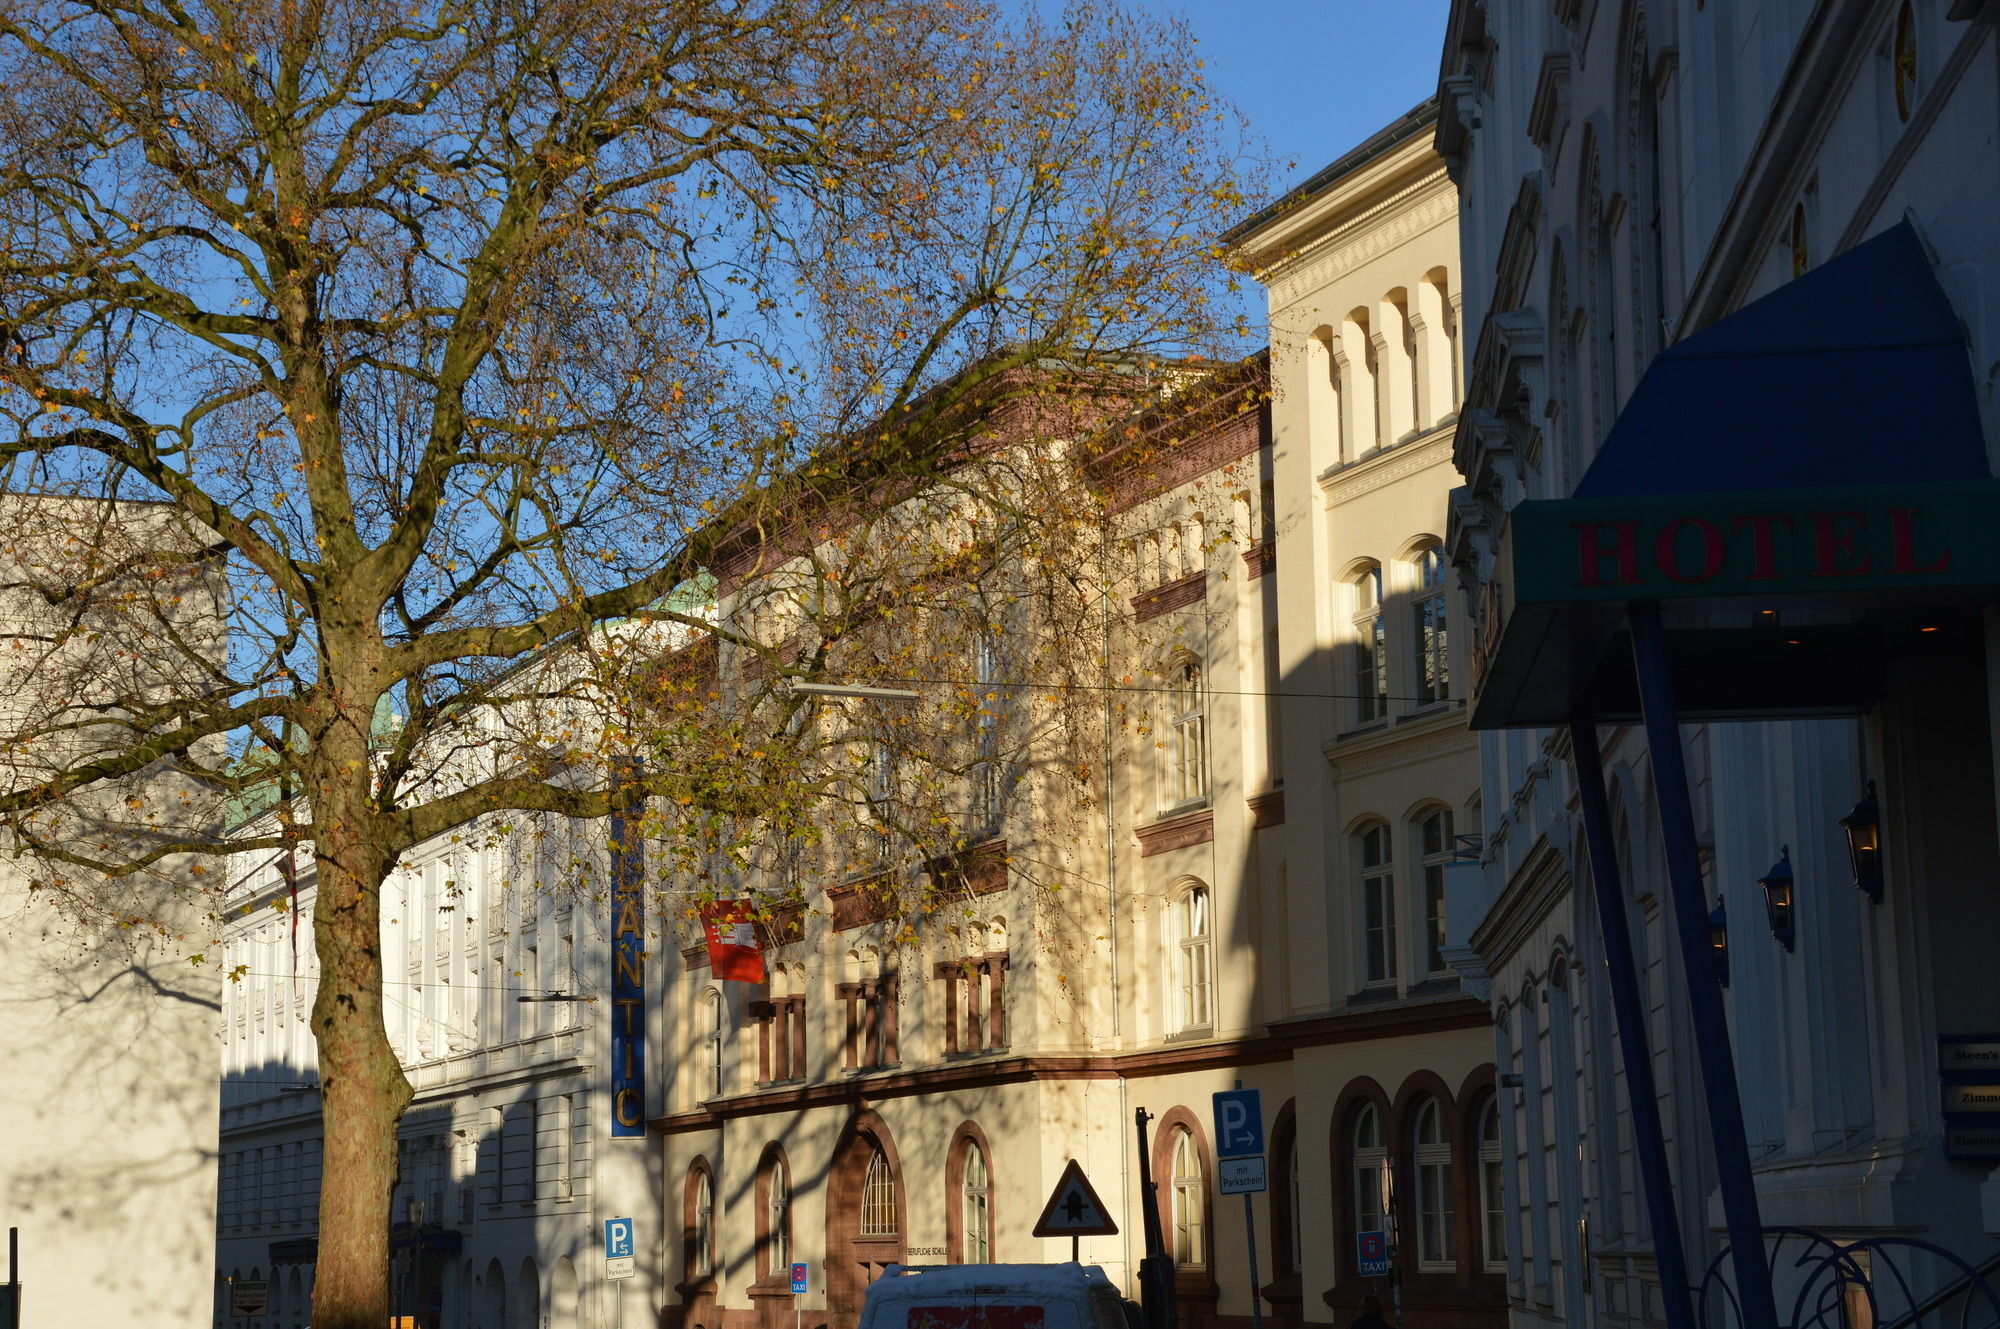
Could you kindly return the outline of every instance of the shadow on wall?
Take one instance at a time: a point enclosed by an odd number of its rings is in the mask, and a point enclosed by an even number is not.
[[[21,1280],[54,1303],[58,1287],[78,1293],[69,1310],[86,1322],[116,1306],[143,1307],[180,1297],[197,1305],[202,1294],[198,1271],[212,1259],[220,975],[215,965],[189,963],[200,944],[144,923],[122,925],[99,914],[81,920],[9,869],[0,871],[0,1042],[8,1063],[0,1081],[0,1224],[20,1228]],[[119,888],[116,905],[141,917],[210,919],[199,902],[174,898],[169,887],[142,882]]]

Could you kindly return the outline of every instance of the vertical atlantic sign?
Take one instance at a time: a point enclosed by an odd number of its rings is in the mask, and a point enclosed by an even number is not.
[[[643,794],[628,798],[620,795],[609,818],[612,895],[611,1076],[612,1138],[643,1138],[646,1133],[645,1062],[645,953],[644,850],[641,828]]]

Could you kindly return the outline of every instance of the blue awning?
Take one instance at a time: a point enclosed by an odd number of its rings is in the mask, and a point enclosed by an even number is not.
[[[1666,613],[1678,692],[1687,715],[1748,717],[1854,711],[1880,696],[1885,669],[1904,655],[1978,648],[1962,611],[2000,596],[2000,483],[1991,477],[1964,333],[1914,229],[1905,221],[1656,355],[1570,499],[1525,502],[1510,511],[1482,610],[1481,640],[1493,645],[1476,653],[1474,729],[1562,724],[1578,711],[1609,719],[1637,714],[1636,688],[1622,635],[1630,604],[1659,601]]]
[[[1964,333],[1913,227],[1906,220],[1657,354],[1571,497],[1582,498],[1982,479],[1990,476]]]

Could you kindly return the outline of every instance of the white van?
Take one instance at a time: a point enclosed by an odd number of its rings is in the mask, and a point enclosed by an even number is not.
[[[1099,1267],[1067,1264],[984,1264],[914,1267],[891,1265],[867,1289],[858,1329],[1127,1329],[1131,1322],[1119,1291]]]

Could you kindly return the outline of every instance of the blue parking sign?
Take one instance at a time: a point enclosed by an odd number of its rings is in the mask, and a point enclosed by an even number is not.
[[[1217,1142],[1216,1155],[1223,1159],[1263,1155],[1264,1151],[1264,1135],[1259,1091],[1255,1089],[1240,1089],[1214,1093],[1213,1098],[1213,1113]]]
[[[634,1254],[634,1221],[628,1217],[604,1219],[605,1239],[605,1254],[607,1259],[631,1258]]]
[[[1386,1276],[1389,1272],[1389,1263],[1386,1232],[1378,1230],[1356,1233],[1358,1273],[1363,1276]]]

